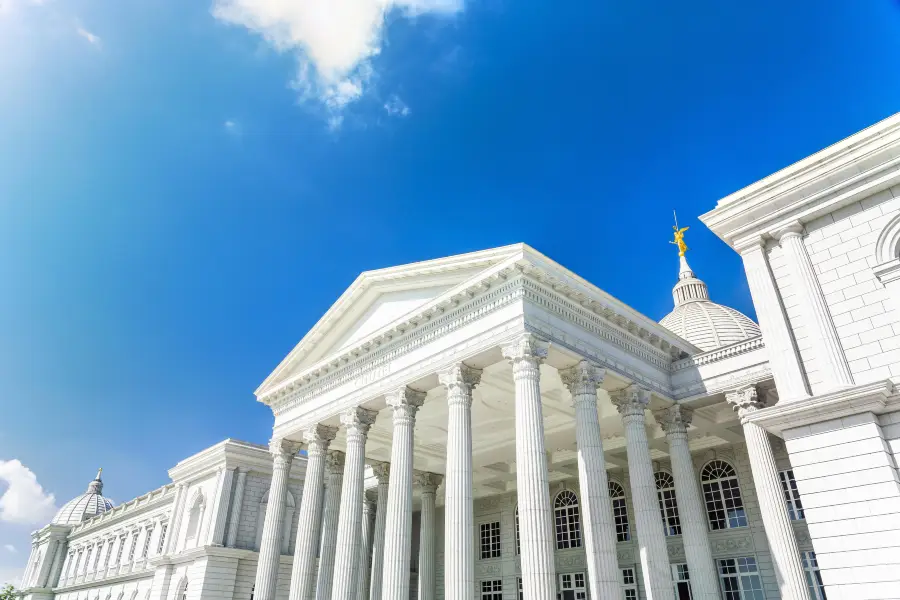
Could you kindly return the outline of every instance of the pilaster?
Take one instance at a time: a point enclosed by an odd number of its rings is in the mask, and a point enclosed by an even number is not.
[[[226,546],[235,548],[240,521],[240,516],[243,504],[243,499],[246,486],[247,471],[242,469],[236,469],[237,477],[232,504],[226,541]]]

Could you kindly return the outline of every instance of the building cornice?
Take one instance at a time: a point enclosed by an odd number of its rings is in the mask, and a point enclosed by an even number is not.
[[[114,525],[125,519],[140,515],[170,502],[174,499],[175,485],[170,483],[148,493],[114,507],[103,513],[72,527],[69,536],[73,541],[87,532],[92,532],[99,528]]]
[[[771,432],[781,435],[784,430],[863,413],[881,414],[893,411],[900,410],[900,395],[897,395],[893,384],[889,379],[873,383],[849,387],[826,394],[782,403],[750,413],[742,420],[758,424]]]
[[[733,247],[738,247],[760,236],[771,237],[793,221],[806,223],[822,215],[900,183],[900,112],[870,127],[720,200],[715,209],[701,216],[700,220],[724,241]]]

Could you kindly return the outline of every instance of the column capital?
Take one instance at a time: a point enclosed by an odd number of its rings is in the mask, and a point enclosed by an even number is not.
[[[393,409],[394,419],[403,418],[414,419],[417,411],[424,403],[426,397],[426,393],[405,386],[386,395],[386,403]]]
[[[386,462],[372,462],[370,465],[374,475],[379,484],[388,483],[389,479],[390,465]]]
[[[801,237],[804,229],[802,223],[799,221],[794,221],[776,231],[774,236],[780,243],[785,239],[791,237]]]
[[[304,429],[302,433],[303,440],[309,446],[316,445],[322,450],[326,450],[332,441],[335,439],[338,429],[337,427],[329,426],[318,424],[314,424]]]
[[[693,409],[676,404],[672,406],[657,412],[654,416],[662,429],[668,435],[672,435],[682,433],[686,433],[688,426],[692,423]]]
[[[740,417],[743,418],[756,411],[765,407],[765,401],[759,397],[757,387],[751,384],[732,391],[726,392],[725,396],[728,403],[732,404],[733,409],[737,411]]]
[[[332,474],[342,473],[344,468],[345,460],[345,453],[337,450],[329,450],[326,455],[326,464],[329,471]]]
[[[581,360],[575,365],[569,368],[559,371],[560,378],[571,394],[577,402],[577,396],[583,394],[596,394],[596,390],[603,382],[606,370],[586,360]]]
[[[423,493],[435,493],[443,480],[443,476],[429,472],[416,472],[414,475],[414,483],[421,489]]]
[[[375,411],[359,407],[355,407],[343,412],[340,416],[340,420],[349,433],[354,432],[362,436],[366,436],[371,426],[375,421],[378,413]]]
[[[623,417],[636,416],[644,417],[644,411],[649,404],[650,398],[650,394],[649,390],[636,384],[632,384],[622,390],[610,394],[612,402]]]
[[[299,452],[300,444],[296,442],[281,438],[279,439],[271,439],[269,445],[269,451],[277,458],[291,458]]]
[[[514,368],[520,363],[525,363],[536,368],[547,356],[548,352],[549,343],[531,333],[525,333],[514,340],[501,347],[502,355],[513,364]]]
[[[461,391],[466,394],[470,394],[471,392],[480,382],[483,371],[466,365],[460,362],[439,373],[438,374],[440,384],[446,387],[448,392]]]

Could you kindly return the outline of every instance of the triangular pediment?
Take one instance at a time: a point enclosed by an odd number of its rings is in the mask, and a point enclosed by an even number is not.
[[[442,297],[478,278],[500,265],[514,262],[522,257],[527,247],[523,243],[510,246],[372,271],[362,273],[256,391],[257,396],[263,395],[311,367],[336,355],[341,355]]]

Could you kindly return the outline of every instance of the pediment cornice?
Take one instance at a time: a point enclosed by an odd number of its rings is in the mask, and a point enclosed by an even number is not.
[[[356,380],[361,386],[379,377],[390,358],[411,350],[490,312],[526,296],[530,281],[533,291],[540,291],[547,301],[553,302],[562,318],[571,317],[574,323],[595,333],[602,332],[604,338],[639,358],[667,370],[673,361],[701,351],[668,330],[526,246],[528,251],[516,260],[498,265],[463,285],[449,291],[388,327],[376,332],[354,345],[311,366],[257,396],[258,400],[270,406],[277,415],[311,398],[350,380]]]

